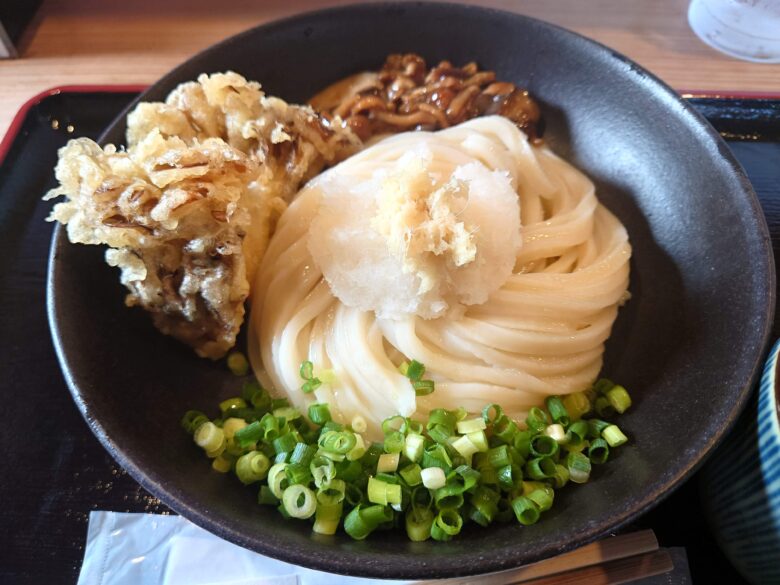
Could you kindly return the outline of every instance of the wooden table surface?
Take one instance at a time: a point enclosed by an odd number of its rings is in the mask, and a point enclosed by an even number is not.
[[[200,50],[228,36],[261,23],[311,9],[355,2],[351,0],[138,0],[127,2],[111,0],[46,0],[22,47],[22,58],[0,61],[0,136],[4,135],[15,113],[24,102],[41,91],[55,86],[75,84],[149,84],[174,66]],[[475,3],[519,12],[555,23],[595,39],[627,55],[679,90],[705,90],[709,92],[780,92],[780,66],[744,62],[719,54],[699,41],[689,29],[686,16],[688,0],[471,0]]]

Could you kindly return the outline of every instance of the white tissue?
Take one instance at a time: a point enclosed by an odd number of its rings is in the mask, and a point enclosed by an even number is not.
[[[179,516],[124,513],[98,511],[90,513],[86,549],[78,585],[362,585],[376,584],[389,585],[402,585],[410,582],[378,580],[349,577],[311,570],[268,558],[220,539]]]

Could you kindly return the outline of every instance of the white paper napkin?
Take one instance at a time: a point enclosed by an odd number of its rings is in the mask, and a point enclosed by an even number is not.
[[[377,580],[343,576],[311,570],[268,558],[225,541],[205,531],[179,516],[124,513],[99,511],[90,513],[86,549],[78,585],[353,585],[381,584],[386,585],[403,585],[411,582]]]

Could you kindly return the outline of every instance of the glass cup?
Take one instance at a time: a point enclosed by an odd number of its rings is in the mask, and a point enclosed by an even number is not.
[[[695,34],[708,45],[724,53],[745,60],[766,63],[780,63],[780,0],[692,0],[689,6],[688,17],[689,23]]]

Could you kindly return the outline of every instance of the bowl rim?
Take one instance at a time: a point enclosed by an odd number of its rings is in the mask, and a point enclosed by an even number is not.
[[[428,555],[410,558],[406,565],[392,563],[393,569],[380,560],[386,555],[359,552],[355,554],[378,561],[360,563],[359,569],[349,560],[307,556],[305,549],[286,549],[266,540],[258,541],[215,519],[205,511],[192,506],[166,488],[164,478],[154,476],[141,468],[122,446],[112,441],[101,422],[93,417],[70,368],[57,320],[57,300],[55,280],[55,266],[58,246],[68,243],[63,227],[57,223],[52,236],[47,274],[47,313],[55,349],[65,380],[78,408],[91,430],[114,459],[144,488],[177,513],[199,526],[233,543],[283,561],[332,573],[379,578],[419,579],[457,577],[498,571],[517,567],[520,561],[529,563],[577,548],[622,528],[662,501],[699,469],[735,424],[760,373],[770,338],[776,298],[776,275],[770,236],[765,217],[746,173],[721,137],[708,121],[667,84],[632,60],[606,45],[558,25],[519,13],[487,7],[447,2],[398,2],[354,3],[299,13],[252,27],[206,48],[186,59],[145,90],[118,114],[97,141],[103,146],[117,125],[124,125],[127,114],[141,101],[170,84],[169,80],[193,62],[260,32],[274,31],[311,18],[336,18],[341,13],[359,10],[369,11],[429,9],[489,14],[551,29],[623,63],[635,73],[646,78],[704,130],[736,177],[756,220],[763,249],[762,259],[768,260],[762,287],[768,302],[762,315],[762,330],[755,335],[759,347],[740,390],[728,415],[696,456],[642,500],[633,501],[606,525],[587,525],[578,537],[563,545],[552,545],[539,549],[534,555],[521,555],[518,547],[505,547],[470,558],[467,564],[446,563],[440,566],[422,560]],[[452,560],[465,558],[465,553],[447,557]]]

